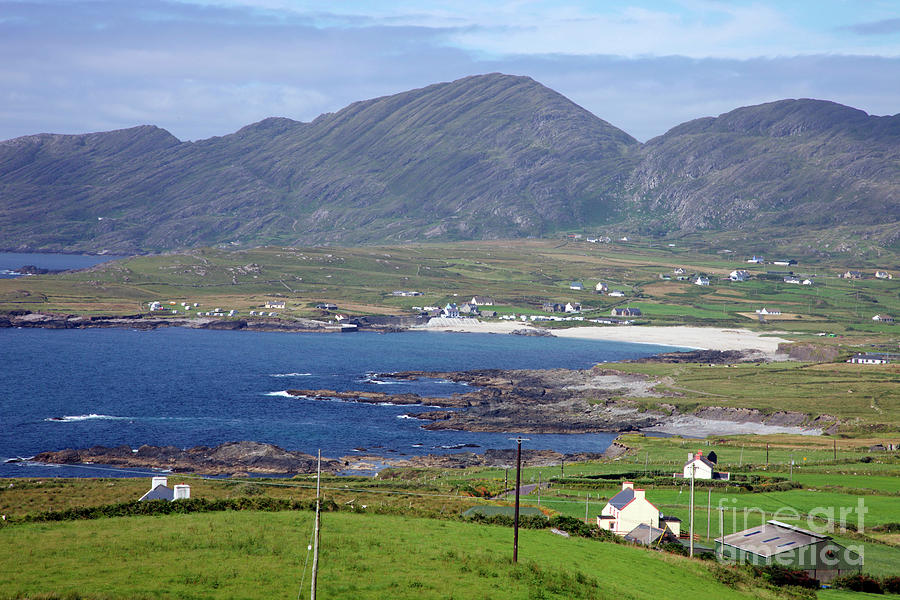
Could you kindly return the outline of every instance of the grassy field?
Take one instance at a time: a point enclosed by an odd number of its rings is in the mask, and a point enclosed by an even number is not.
[[[314,304],[329,301],[348,313],[405,313],[414,306],[441,305],[450,301],[461,302],[475,295],[491,295],[507,312],[538,313],[544,300],[581,302],[588,314],[608,314],[613,306],[635,305],[645,312],[644,320],[652,323],[748,327],[763,330],[785,330],[802,338],[822,331],[844,336],[842,343],[896,342],[897,328],[870,320],[875,313],[900,314],[897,280],[843,280],[836,275],[848,269],[897,271],[900,261],[894,252],[885,248],[880,255],[823,258],[810,255],[790,270],[815,276],[813,286],[792,285],[766,274],[768,270],[788,268],[747,264],[743,252],[721,253],[721,248],[690,239],[674,248],[646,242],[599,244],[553,240],[520,240],[392,247],[335,248],[261,248],[246,250],[197,249],[183,253],[132,258],[78,273],[0,280],[0,310],[62,311],[89,314],[128,314],[145,311],[150,301],[176,302],[166,306],[179,311],[181,302],[199,302],[202,312],[218,308],[239,310],[242,316],[273,298],[287,300],[287,308],[279,311],[281,318],[323,316]],[[659,276],[678,268],[711,276],[711,286],[698,286],[689,281],[662,281]],[[764,324],[745,316],[764,306],[794,315],[791,320]],[[598,280],[627,293],[623,299],[592,293]],[[737,268],[747,268],[757,278],[741,283],[727,281],[727,273]],[[394,297],[393,290],[416,290],[424,295],[417,297]],[[583,281],[585,291],[569,290],[571,281]]]
[[[507,528],[445,521],[356,514],[326,514],[322,531],[319,595],[325,598],[461,599],[600,598],[685,598],[708,599],[777,597],[773,591],[757,587],[734,589],[716,581],[711,564],[628,546],[575,538],[565,539],[544,530],[521,530],[518,565],[511,564],[511,531]],[[313,519],[311,513],[215,513],[8,526],[0,530],[0,564],[18,566],[0,570],[0,598],[63,597],[69,593],[81,598],[248,598],[307,597],[309,577],[307,551]]]

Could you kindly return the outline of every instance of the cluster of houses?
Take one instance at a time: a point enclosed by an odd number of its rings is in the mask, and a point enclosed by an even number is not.
[[[776,565],[805,572],[812,578],[826,584],[838,576],[861,572],[862,558],[858,553],[835,542],[830,536],[810,531],[775,520],[769,520],[762,524],[726,535],[722,531],[715,541],[715,553],[720,561],[744,563],[761,566]],[[656,546],[661,543],[682,543],[691,533],[683,530],[681,520],[676,517],[664,514],[647,498],[645,490],[636,488],[633,482],[624,481],[620,491],[610,498],[595,521],[599,528],[613,533],[628,541],[649,546]],[[717,462],[714,451],[704,457],[701,452],[690,453],[682,471],[673,476],[701,480],[728,479],[728,474],[715,471]]]
[[[864,279],[870,277],[866,274],[857,270],[849,270],[839,275],[840,278],[847,279]],[[879,270],[874,271],[874,278],[889,280],[893,279],[893,275],[887,271]]]
[[[198,311],[199,303],[181,302],[179,306],[175,301],[170,301],[166,303],[159,301],[154,301],[149,304],[148,308],[150,312],[165,312],[171,314],[177,314],[181,311],[188,315],[192,314],[199,316],[232,317],[237,316],[237,311],[233,309],[225,310],[218,308],[208,311]],[[192,309],[196,312],[191,313]]]

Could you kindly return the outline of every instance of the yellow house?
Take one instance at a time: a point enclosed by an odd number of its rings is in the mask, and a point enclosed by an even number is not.
[[[639,526],[644,525],[659,529],[667,526],[676,536],[680,534],[680,519],[663,515],[654,505],[647,500],[643,489],[635,489],[633,482],[627,481],[622,483],[622,490],[610,499],[597,519],[597,523],[600,528],[622,536],[627,535]]]

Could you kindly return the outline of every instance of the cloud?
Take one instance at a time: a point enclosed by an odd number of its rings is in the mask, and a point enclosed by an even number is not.
[[[843,29],[862,35],[886,35],[900,32],[900,18],[895,18],[856,24],[844,27]]]
[[[262,0],[253,4],[187,4],[154,0],[58,2],[0,2],[0,74],[0,139],[41,132],[75,133],[121,128],[147,123],[166,128],[181,139],[199,139],[231,132],[272,115],[306,121],[354,102],[479,73],[497,71],[530,76],[640,139],[646,140],[688,119],[723,113],[736,107],[788,97],[818,97],[854,106],[875,114],[898,113],[896,86],[900,57],[817,55],[743,58],[601,52],[596,48],[588,53],[561,50],[565,19],[577,21],[586,15],[578,6],[561,9],[539,45],[526,53],[510,46],[459,43],[464,38],[483,40],[500,19],[478,14],[462,16],[437,2],[425,17],[400,5],[377,14],[360,10],[352,2],[340,3],[347,13],[336,15],[298,8],[298,3]],[[505,3],[511,35],[526,44],[525,26],[547,12],[542,2]],[[657,22],[652,32],[677,31],[677,19],[665,11],[650,12],[628,9],[614,17],[645,26]],[[702,27],[722,26],[726,38],[736,22],[748,23],[729,2],[720,2],[724,8]],[[596,21],[572,30],[586,37]]]

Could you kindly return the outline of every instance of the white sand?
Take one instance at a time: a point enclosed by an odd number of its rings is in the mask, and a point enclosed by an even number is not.
[[[758,350],[767,354],[775,354],[778,344],[790,341],[776,337],[763,337],[759,333],[744,329],[730,329],[678,326],[669,327],[653,326],[599,326],[595,327],[580,327],[552,330],[553,335],[559,337],[629,342],[673,346],[696,349],[717,350]],[[531,325],[521,322],[485,322],[474,319],[458,319],[434,318],[426,325],[414,329],[438,331],[493,333],[508,334],[515,330],[534,329]]]
[[[676,346],[709,350],[759,350],[768,354],[774,354],[779,344],[790,341],[779,337],[763,337],[759,333],[744,329],[728,329],[680,326],[665,327],[657,326],[611,326],[609,327],[585,327],[565,329],[553,332],[560,337],[606,340]]]

